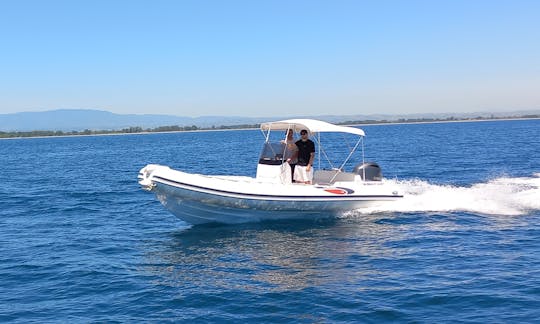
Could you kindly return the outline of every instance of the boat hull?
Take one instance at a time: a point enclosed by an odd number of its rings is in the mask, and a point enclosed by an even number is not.
[[[380,202],[383,198],[365,197],[358,197],[347,200],[338,200],[325,198],[271,197],[265,197],[264,199],[233,197],[200,192],[166,184],[158,183],[153,189],[159,201],[172,213],[181,219],[192,224],[199,224],[211,222],[228,223],[236,223],[255,222],[265,220],[318,218],[333,217],[341,213],[361,208],[370,207]],[[392,197],[385,200],[394,200]]]
[[[179,218],[191,224],[216,223],[235,223],[256,222],[264,220],[295,219],[312,219],[334,217],[345,212],[361,208],[371,207],[386,201],[392,201],[402,197],[395,191],[390,192],[381,186],[368,186],[368,188],[350,188],[344,187],[294,184],[283,185],[274,183],[259,182],[252,178],[242,177],[214,177],[190,174],[174,170],[161,166],[152,166],[152,168],[140,170],[139,182],[145,189],[153,191],[164,207]],[[368,189],[372,194],[364,193]]]

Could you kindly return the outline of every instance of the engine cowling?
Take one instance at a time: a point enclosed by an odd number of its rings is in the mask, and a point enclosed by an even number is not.
[[[377,163],[371,162],[364,162],[366,163],[359,164],[354,167],[353,172],[354,173],[361,176],[362,180],[367,181],[382,181],[382,171],[380,167]]]

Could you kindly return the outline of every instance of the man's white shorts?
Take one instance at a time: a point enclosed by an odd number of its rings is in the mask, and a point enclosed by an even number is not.
[[[309,171],[306,170],[307,166],[304,166],[296,165],[294,172],[294,180],[298,182],[305,182],[310,181],[310,183],[313,179],[313,167],[311,167]]]

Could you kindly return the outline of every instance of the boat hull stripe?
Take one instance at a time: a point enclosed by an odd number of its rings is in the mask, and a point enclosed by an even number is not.
[[[160,182],[167,185],[171,185],[191,190],[200,192],[213,193],[219,195],[240,198],[267,200],[271,199],[280,200],[310,200],[314,199],[331,201],[340,200],[358,200],[389,199],[402,198],[402,195],[358,195],[336,196],[302,196],[280,195],[255,194],[234,192],[225,190],[216,189],[185,183],[169,179],[157,175],[153,177],[154,181]]]

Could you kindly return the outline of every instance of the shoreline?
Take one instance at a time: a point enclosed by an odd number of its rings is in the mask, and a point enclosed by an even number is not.
[[[30,136],[8,137],[0,137],[0,140],[36,139],[45,138],[56,138],[79,137],[106,136],[144,135],[158,134],[181,133],[210,132],[239,131],[256,130],[260,128],[253,127],[255,128],[237,128],[215,129],[177,130],[179,131],[154,131],[132,132],[123,132],[115,133],[117,132],[93,134],[82,134],[52,135],[48,136],[44,135],[40,136]],[[391,125],[424,124],[449,123],[456,123],[465,122],[469,123],[476,122],[503,121],[526,120],[540,120],[540,117],[504,117],[500,118],[470,119],[440,120],[414,121],[392,121],[363,123],[339,124],[345,126],[368,126]]]
[[[256,130],[259,128],[231,128],[227,129],[205,129],[189,130],[167,131],[154,131],[132,132],[113,132],[109,133],[89,134],[54,135],[46,136],[31,136],[9,137],[0,137],[0,140],[30,139],[43,138],[57,138],[80,137],[108,136],[142,135],[162,134],[175,133],[184,133],[207,132],[213,132],[236,131],[252,130]]]
[[[525,120],[540,120],[540,117],[505,117],[501,118],[497,118],[477,119],[467,119],[445,120],[421,121],[412,121],[406,122],[408,121],[402,122],[397,121],[395,122],[374,123],[354,124],[347,124],[347,126],[359,126],[366,125],[370,126],[383,125],[391,125],[414,124],[424,124],[447,123],[471,122],[478,122],[501,121]]]

